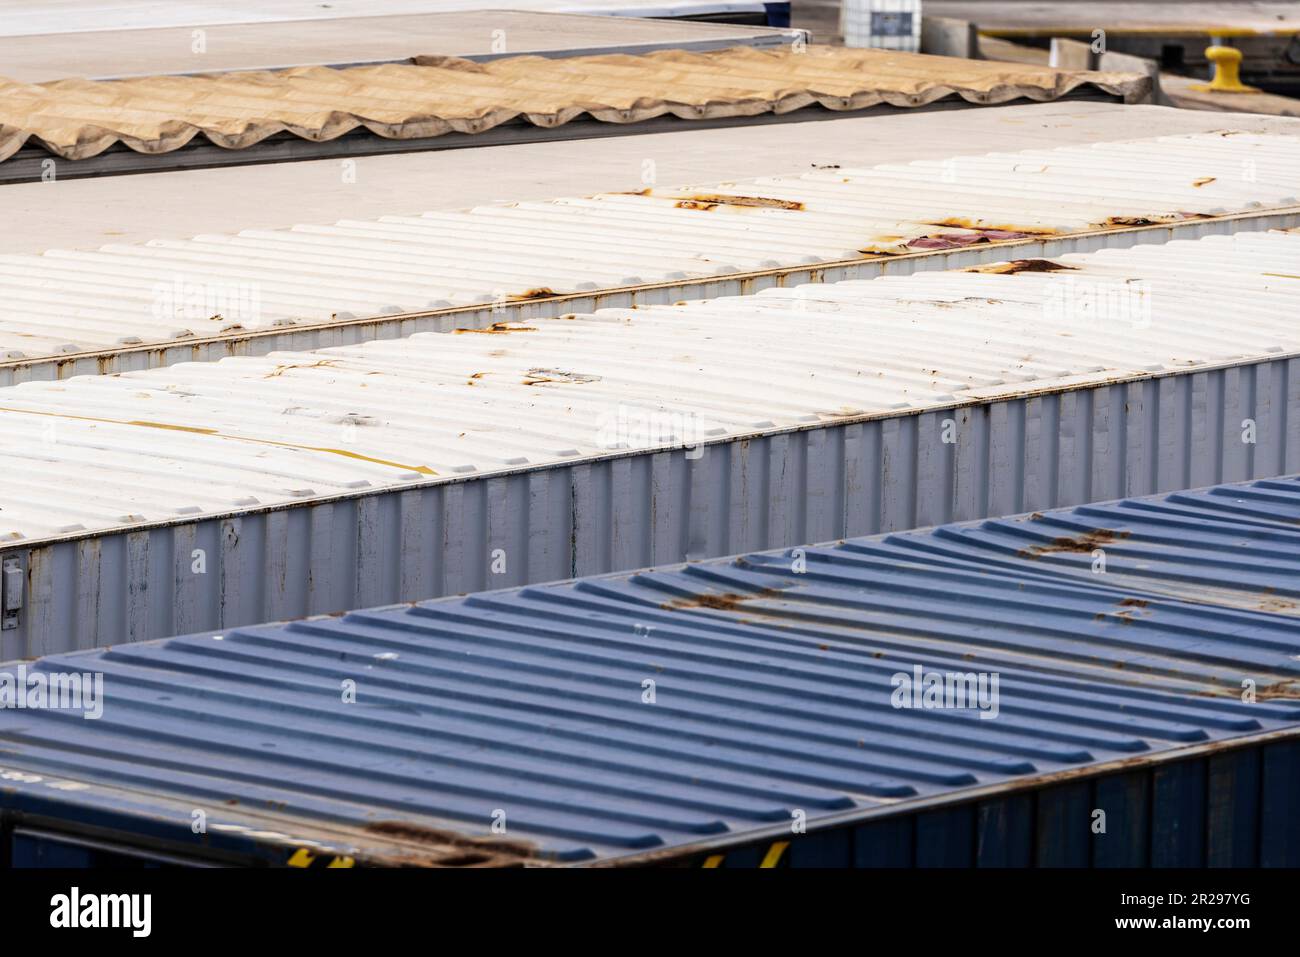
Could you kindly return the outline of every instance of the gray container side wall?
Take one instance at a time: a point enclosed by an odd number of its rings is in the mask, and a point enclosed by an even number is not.
[[[0,633],[0,659],[12,659],[444,596],[933,525],[1300,472],[1300,359],[1279,359],[1227,368],[842,425],[831,425],[717,443],[692,460],[685,450],[666,450],[269,510],[4,550],[26,567],[27,599],[16,629]],[[1255,419],[1256,443],[1243,442],[1243,420]]]
[[[1292,740],[1229,749],[1205,757],[1168,762],[931,809],[901,813],[876,820],[744,843],[731,848],[681,854],[657,863],[736,868],[767,866],[797,867],[1048,867],[1105,868],[1300,867],[1300,747],[1300,741]],[[1105,811],[1106,833],[1092,832],[1095,810]]]
[[[672,563],[1300,472],[1300,358],[1281,358],[1237,366],[942,410],[724,441],[693,452],[674,449],[392,491],[4,550],[25,565],[29,591],[18,628],[0,632],[0,661],[428,598]],[[1247,418],[1255,422],[1255,444],[1243,440]]]
[[[138,371],[192,361],[214,361],[231,356],[260,356],[275,351],[301,351],[403,337],[422,332],[445,332],[458,328],[485,328],[495,323],[551,317],[571,313],[590,313],[599,309],[671,304],[680,301],[752,294],[770,288],[822,282],[869,279],[884,275],[901,276],[934,269],[956,269],[1019,258],[1039,258],[1218,235],[1300,226],[1300,212],[1236,216],[1075,236],[971,247],[965,249],[824,265],[801,266],[760,273],[623,289],[535,301],[499,303],[476,308],[389,317],[193,342],[186,341],[113,353],[92,353],[0,365],[0,387],[30,381],[62,380],[78,375],[96,375]]]

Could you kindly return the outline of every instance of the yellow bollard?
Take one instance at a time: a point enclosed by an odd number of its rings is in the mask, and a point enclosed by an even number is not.
[[[1255,88],[1242,84],[1239,77],[1240,64],[1243,56],[1240,51],[1231,47],[1213,45],[1206,48],[1205,54],[1214,66],[1214,73],[1210,83],[1194,85],[1190,89],[1202,92],[1225,93],[1251,93],[1260,92]]]

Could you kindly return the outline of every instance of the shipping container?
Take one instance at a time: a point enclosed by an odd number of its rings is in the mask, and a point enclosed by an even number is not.
[[[2,863],[17,866],[240,864],[310,867],[531,865],[1300,867],[1300,477],[1293,476],[670,567],[60,655],[0,668],[0,821]]]
[[[6,436],[6,468],[0,475],[0,554],[10,583],[0,658],[22,657],[481,590],[1300,471],[1300,285],[1294,280],[1300,233],[1250,233],[854,283],[818,284],[674,306],[613,310],[335,348],[21,385],[0,390],[0,428]]]
[[[776,286],[854,279],[1215,234],[1300,225],[1300,136],[1210,133],[855,168],[851,157],[805,174],[673,189],[650,187],[638,191],[314,225],[105,246],[96,251],[57,249],[38,255],[0,255],[0,384],[149,368],[179,362],[329,346],[617,306],[637,306],[751,292]]]

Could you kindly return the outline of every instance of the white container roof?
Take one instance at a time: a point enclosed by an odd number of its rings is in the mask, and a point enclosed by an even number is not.
[[[1082,234],[1146,223],[1190,223],[1206,217],[1292,209],[1300,191],[1300,136],[1207,133],[858,168],[849,156],[803,175],[487,206],[464,210],[198,236],[187,239],[0,256],[0,367],[208,338],[236,338],[267,329],[327,329],[345,321],[661,283],[682,284],[817,263],[921,253],[1015,237]]]
[[[144,372],[26,384],[0,389],[0,429],[6,436],[6,468],[0,471],[0,542],[32,541],[398,487],[884,416],[1300,354],[1299,234],[1248,233],[963,271],[773,290],[754,296],[545,319],[484,331],[422,335],[349,347],[178,365]]]

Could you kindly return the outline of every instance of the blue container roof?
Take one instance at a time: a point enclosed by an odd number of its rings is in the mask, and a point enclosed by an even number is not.
[[[30,671],[104,673],[106,709],[98,721],[71,711],[0,710],[0,767],[90,785],[61,792],[66,813],[84,815],[118,801],[189,827],[185,807],[208,808],[211,821],[239,831],[253,816],[276,834],[326,829],[355,852],[461,838],[562,862],[620,858],[788,834],[793,811],[805,812],[809,829],[1040,782],[1048,776],[1300,725],[1300,479],[1294,476],[745,556],[47,657],[26,665]],[[896,708],[895,674],[996,673],[998,716],[981,717],[979,708]],[[347,681],[356,682],[356,703],[342,701]],[[504,811],[505,838],[491,830]],[[1248,680],[1257,700],[1241,700]]]

